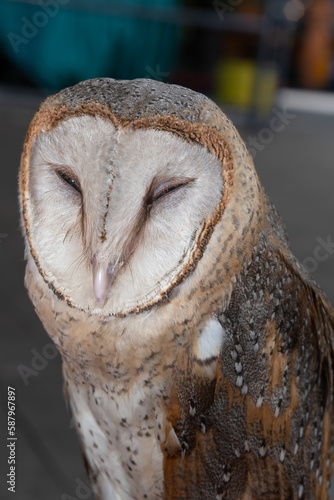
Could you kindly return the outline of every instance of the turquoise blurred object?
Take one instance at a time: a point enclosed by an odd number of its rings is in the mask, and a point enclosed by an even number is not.
[[[146,77],[161,80],[167,79],[170,71],[175,67],[180,41],[180,28],[164,21],[131,17],[130,13],[137,9],[140,16],[151,6],[153,14],[160,8],[170,12],[176,10],[179,0],[135,0],[121,2],[85,0],[39,0],[36,5],[4,1],[0,1],[0,41],[2,49],[9,59],[22,69],[29,78],[42,88],[54,91],[86,79],[102,76],[110,76],[114,78],[127,79]],[[115,8],[109,16],[108,7]],[[119,6],[119,13],[115,14]]]

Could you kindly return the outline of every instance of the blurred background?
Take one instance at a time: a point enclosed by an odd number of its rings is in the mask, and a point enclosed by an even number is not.
[[[29,123],[41,100],[48,95],[84,79],[107,76],[119,79],[147,78],[182,85],[203,93],[215,100],[235,123],[252,154],[261,180],[287,226],[293,251],[334,304],[334,251],[331,245],[334,240],[334,164],[334,0],[95,0],[0,0],[0,150],[2,154],[0,192],[0,401],[0,499],[12,498],[13,494],[7,491],[6,405],[8,385],[15,387],[17,395],[17,469],[16,500],[57,500],[94,499],[86,484],[76,435],[62,395],[61,360],[35,314],[22,285],[25,265],[17,202],[17,176],[24,137]]]

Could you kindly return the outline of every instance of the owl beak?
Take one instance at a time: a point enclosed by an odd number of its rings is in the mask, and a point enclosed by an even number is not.
[[[114,263],[108,263],[101,259],[97,256],[94,256],[93,261],[93,281],[94,293],[97,303],[99,307],[103,307],[106,297],[111,285],[115,280],[118,273],[119,267],[116,262]]]

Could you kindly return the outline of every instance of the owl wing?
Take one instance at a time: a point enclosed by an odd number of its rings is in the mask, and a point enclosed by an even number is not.
[[[237,278],[228,306],[216,316],[224,331],[224,338],[218,359],[207,359],[208,365],[214,363],[214,376],[208,377],[207,365],[202,361],[202,376],[198,361],[190,349],[184,353],[175,371],[175,388],[167,412],[167,420],[180,446],[169,447],[168,438],[164,450],[164,469],[166,499],[239,499],[275,500],[298,499],[326,499],[332,472],[333,450],[333,376],[334,356],[333,337],[334,325],[333,314],[325,300],[313,286],[302,278],[291,261],[279,252],[266,249],[263,253],[255,255]]]

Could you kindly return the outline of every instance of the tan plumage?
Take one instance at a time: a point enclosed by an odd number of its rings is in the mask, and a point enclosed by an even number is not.
[[[185,88],[146,80],[124,81],[97,79],[81,83],[45,100],[32,122],[25,143],[20,176],[22,216],[27,246],[26,286],[37,312],[62,355],[66,389],[77,425],[90,480],[98,499],[239,499],[327,499],[333,460],[333,390],[334,316],[330,305],[291,253],[282,223],[260,186],[250,155],[232,124],[212,101]]]

